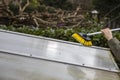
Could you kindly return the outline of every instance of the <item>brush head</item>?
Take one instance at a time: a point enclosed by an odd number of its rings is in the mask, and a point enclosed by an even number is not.
[[[85,34],[81,33],[75,33],[71,36],[74,38],[79,42],[84,45],[87,46],[92,46],[92,42],[90,38]]]

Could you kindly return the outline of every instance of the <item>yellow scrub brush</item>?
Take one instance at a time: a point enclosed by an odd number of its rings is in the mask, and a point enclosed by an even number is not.
[[[74,33],[72,36],[72,37],[82,44],[86,46],[92,46],[92,42],[90,38],[88,37],[94,35],[101,34],[103,32],[95,32],[93,33],[84,34],[82,33]],[[120,28],[115,28],[117,29],[111,29],[111,31],[116,31],[120,30]]]

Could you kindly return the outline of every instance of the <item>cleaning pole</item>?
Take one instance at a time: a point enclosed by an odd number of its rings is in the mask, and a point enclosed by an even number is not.
[[[89,37],[89,36],[98,35],[96,34],[101,34],[103,32],[93,32],[95,33],[90,33],[86,34],[82,33],[74,33],[72,36],[72,37],[82,44],[86,46],[92,46],[92,42],[90,38]],[[114,31],[119,31],[120,29],[120,28],[115,28],[117,29],[111,29],[112,33]]]

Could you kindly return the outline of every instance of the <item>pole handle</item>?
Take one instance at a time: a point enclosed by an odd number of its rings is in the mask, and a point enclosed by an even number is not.
[[[99,32],[89,33],[86,35],[89,36],[100,34],[103,32],[100,31]],[[119,31],[120,29],[120,28],[115,28],[117,29],[111,29],[112,33],[114,31]]]

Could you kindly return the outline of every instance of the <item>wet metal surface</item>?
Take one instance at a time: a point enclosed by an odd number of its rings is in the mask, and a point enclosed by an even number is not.
[[[15,55],[8,54],[4,53],[0,53],[0,80],[120,80],[120,78],[117,73],[105,71],[93,69],[77,66],[70,65],[66,64],[60,63],[49,61],[38,59],[26,57]]]
[[[93,68],[101,69],[106,70],[118,72],[119,71],[117,66],[113,59],[109,50],[101,49],[90,47],[86,47],[82,46],[67,42],[56,40],[46,38],[30,36],[30,35],[21,34],[7,31],[8,32],[0,30],[0,51],[3,51],[12,53],[22,55],[35,57],[44,59],[56,61],[71,64],[76,65],[85,66]]]

